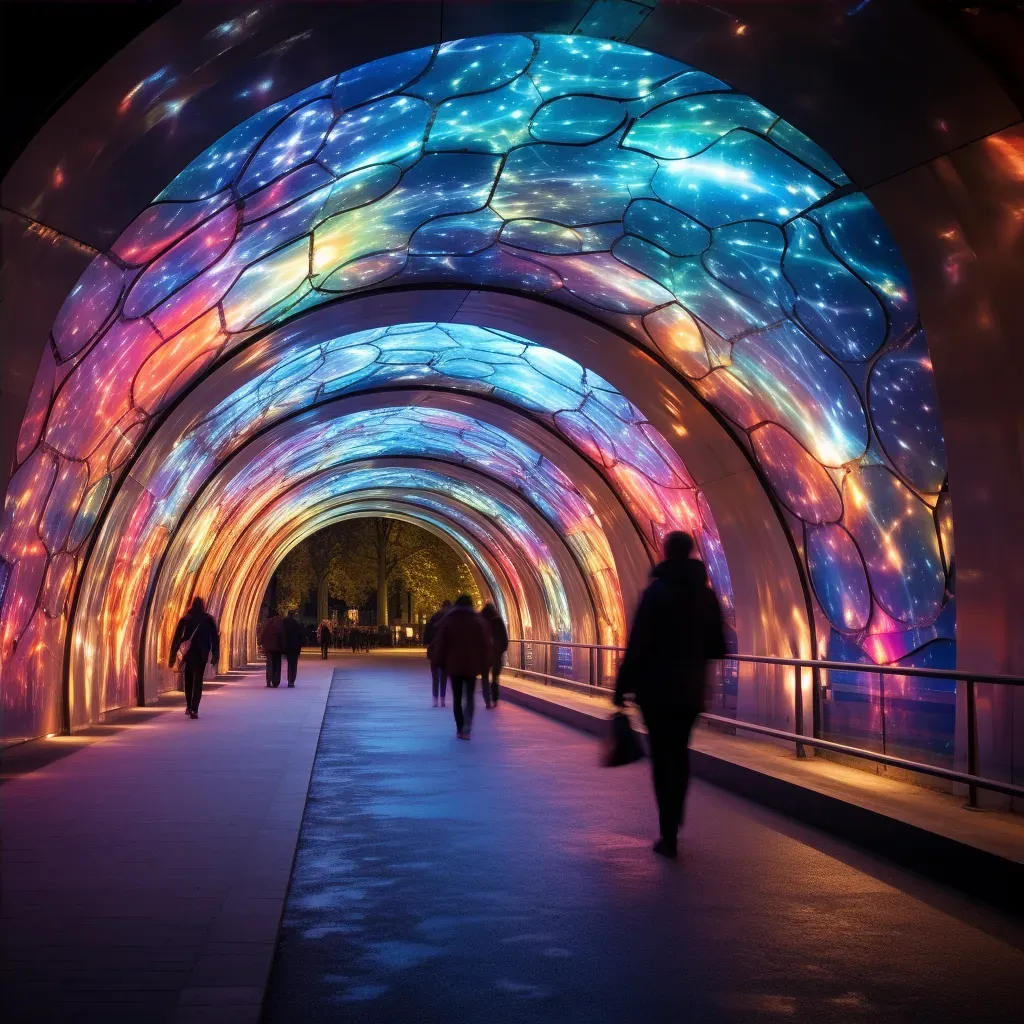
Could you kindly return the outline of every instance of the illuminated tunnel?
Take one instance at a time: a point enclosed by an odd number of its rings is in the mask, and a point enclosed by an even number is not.
[[[56,316],[21,423],[2,525],[2,692],[4,741],[78,728],[174,685],[165,667],[171,629],[193,593],[205,596],[224,631],[221,670],[252,660],[259,602],[272,572],[293,545],[324,525],[352,516],[391,514],[428,528],[466,553],[478,581],[523,637],[621,645],[635,601],[668,530],[692,531],[728,617],[734,651],[864,662],[955,666],[953,516],[933,368],[910,277],[882,216],[833,159],[793,125],[713,75],[651,50],[588,35],[528,32],[473,37],[401,51],[329,76],[259,110],[202,151],[90,262]],[[954,752],[954,689],[905,683],[907,741],[948,760]],[[792,676],[774,669],[746,667],[733,675],[734,713],[792,727]],[[821,726],[834,737],[862,736],[869,679],[837,680]]]

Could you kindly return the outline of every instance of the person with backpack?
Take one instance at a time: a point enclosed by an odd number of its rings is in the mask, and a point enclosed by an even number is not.
[[[266,686],[271,687],[279,687],[281,679],[282,655],[285,649],[286,643],[284,621],[275,607],[262,627],[259,640],[264,651],[266,659]]]
[[[285,618],[283,623],[284,637],[284,651],[287,667],[287,687],[294,687],[297,674],[297,667],[302,648],[303,634],[302,625],[294,618],[294,612],[290,610]]]
[[[695,544],[688,532],[669,532],[664,543],[664,560],[652,570],[652,581],[641,597],[617,678],[614,703],[623,708],[627,694],[634,695],[647,727],[661,836],[654,846],[655,854],[675,859],[689,778],[688,737],[704,706],[707,662],[727,655],[722,613],[716,596],[710,587],[704,562],[691,557]]]
[[[480,613],[489,626],[491,633],[491,661],[488,672],[484,673],[482,679],[482,689],[486,707],[491,710],[497,706],[499,697],[499,679],[504,657],[509,645],[507,629],[496,608],[492,603],[486,603]]]
[[[454,715],[459,739],[469,740],[474,716],[474,693],[476,677],[486,673],[491,663],[491,645],[490,630],[486,621],[474,611],[472,597],[464,594],[458,597],[452,607],[440,622],[429,653],[431,663],[442,664],[449,674],[452,686]]]
[[[431,646],[436,636],[440,623],[451,607],[451,601],[445,599],[440,609],[435,612],[428,621],[424,629],[423,641],[427,649],[428,663],[430,667],[431,677],[432,699],[434,707],[445,707],[448,676],[444,666],[431,660]]]
[[[194,597],[187,613],[179,621],[172,640],[168,667],[176,668],[182,673],[186,700],[185,714],[192,719],[197,719],[205,669],[208,662],[215,664],[219,661],[219,633],[215,620],[206,611],[202,598]]]

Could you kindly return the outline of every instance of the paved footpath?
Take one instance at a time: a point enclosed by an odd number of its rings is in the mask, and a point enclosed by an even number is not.
[[[336,1021],[352,1024],[493,1024],[541,1022],[592,1024],[663,1021],[926,1022],[1019,1022],[1024,968],[1024,926],[1012,919],[744,800],[698,783],[693,788],[681,862],[666,863],[649,852],[654,818],[646,766],[600,769],[595,741],[516,706],[479,711],[471,743],[456,741],[450,711],[431,709],[423,657],[375,655],[342,661],[332,685],[264,1017],[265,1024]]]
[[[0,791],[2,814],[2,903],[0,907],[0,1020],[7,1024],[93,1021],[104,1024],[255,1024],[270,966],[332,671],[343,659],[303,656],[297,688],[268,690],[260,673],[235,673],[230,680],[206,689],[196,722],[185,718],[180,697],[162,710],[128,711],[123,727],[94,742],[60,738],[11,751],[4,768],[11,771],[35,758],[50,762],[5,782]],[[63,745],[74,752],[55,760]]]

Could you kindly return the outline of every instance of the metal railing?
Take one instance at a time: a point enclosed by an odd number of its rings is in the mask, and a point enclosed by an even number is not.
[[[968,786],[968,806],[978,806],[978,788],[1024,799],[1024,786],[978,775],[977,684],[1024,686],[1024,677],[987,673],[973,673],[957,670],[918,668],[741,654],[731,654],[721,661],[742,664],[756,664],[795,669],[793,705],[794,733],[706,711],[702,717],[710,723],[794,742],[797,757],[804,757],[806,747],[855,757]],[[886,751],[886,697],[885,682],[887,677],[911,677],[944,680],[965,688],[967,772],[892,755]],[[612,691],[619,661],[626,648],[613,646],[516,638],[510,641],[509,653],[518,652],[519,664],[508,663],[509,670],[544,682],[593,694]],[[820,696],[824,689],[822,674],[830,672],[877,675],[882,751],[878,751],[821,738],[819,714]],[[804,731],[803,671],[811,672],[815,724],[810,735]],[[558,674],[563,651],[587,650],[585,671],[569,657],[571,675]],[[541,659],[535,658],[535,646],[543,651]],[[539,660],[544,669],[533,666]]]

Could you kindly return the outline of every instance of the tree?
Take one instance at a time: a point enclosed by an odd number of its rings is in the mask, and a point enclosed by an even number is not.
[[[401,582],[412,595],[414,604],[417,608],[432,611],[438,608],[444,600],[452,600],[463,592],[469,594],[476,602],[480,602],[480,594],[474,577],[464,558],[450,545],[433,535],[428,533],[423,548],[406,559],[400,571]]]
[[[464,557],[453,546],[426,530],[392,518],[374,517],[346,521],[321,530],[297,547],[289,557],[295,564],[288,569],[294,575],[302,565],[305,576],[296,577],[296,587],[304,586],[304,596],[315,587],[317,594],[317,617],[322,620],[328,617],[328,597],[358,606],[372,593],[376,599],[378,624],[389,624],[389,598],[403,589],[410,592],[417,607],[431,610],[462,593],[468,593],[478,601],[480,596],[474,577]]]
[[[298,610],[307,599],[311,590],[316,586],[317,581],[307,544],[302,543],[293,548],[280,564],[275,572],[277,583],[277,603],[281,613]]]
[[[304,543],[308,551],[312,568],[315,575],[315,584],[317,592],[317,620],[321,622],[328,618],[329,577],[332,565],[340,554],[343,541],[342,524],[333,524],[311,535]]]

